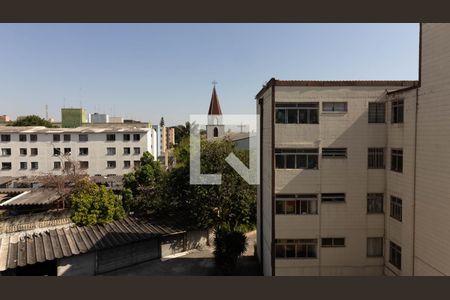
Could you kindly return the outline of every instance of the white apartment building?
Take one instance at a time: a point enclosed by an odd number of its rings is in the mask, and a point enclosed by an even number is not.
[[[111,126],[102,128],[94,127],[65,128],[21,127],[1,126],[0,131],[0,176],[10,176],[14,177],[25,176],[36,176],[48,174],[61,174],[63,168],[68,167],[71,162],[76,162],[82,170],[91,176],[98,175],[122,175],[131,171],[135,165],[139,164],[140,158],[144,152],[148,151],[154,155],[156,150],[156,131],[152,128],[121,127]]]
[[[257,110],[261,117],[260,141],[261,145],[261,182],[258,188],[258,235],[257,252],[265,275],[450,275],[450,150],[450,54],[450,25],[434,24],[422,24],[421,37],[419,81],[287,81],[271,79],[257,95]]]

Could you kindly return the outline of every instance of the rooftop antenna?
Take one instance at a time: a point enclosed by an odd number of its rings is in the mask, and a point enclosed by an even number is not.
[[[45,117],[47,121],[48,119],[48,106],[46,103],[45,108]]]

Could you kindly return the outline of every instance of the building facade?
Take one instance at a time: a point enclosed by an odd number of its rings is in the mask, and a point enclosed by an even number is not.
[[[63,128],[74,128],[79,127],[83,124],[88,122],[88,115],[85,109],[81,108],[62,108],[61,111],[61,123]]]
[[[142,155],[146,150],[155,155],[156,134],[152,128],[121,127],[107,127],[103,128],[93,127],[66,128],[18,127],[2,126],[0,130],[0,146],[1,150],[0,161],[0,176],[10,176],[14,177],[25,176],[35,176],[49,174],[61,174],[63,168],[70,166],[70,162],[78,164],[80,169],[91,176],[98,175],[122,175],[133,170],[133,166],[138,165]]]
[[[450,202],[447,183],[450,178],[450,167],[445,162],[450,161],[448,128],[450,124],[450,105],[446,104],[450,89],[450,25],[423,24],[421,30],[420,81],[283,81],[271,79],[257,95],[257,110],[261,117],[260,137],[261,147],[261,182],[258,188],[258,253],[265,275],[450,275]]]

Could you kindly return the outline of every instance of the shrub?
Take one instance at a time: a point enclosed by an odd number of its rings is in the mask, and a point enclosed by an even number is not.
[[[239,256],[243,254],[246,249],[247,245],[247,239],[244,233],[237,231],[231,231],[225,228],[217,229],[214,242],[215,246],[214,254],[215,258],[215,262],[218,267],[222,270],[224,274],[228,275],[232,274],[236,267]]]

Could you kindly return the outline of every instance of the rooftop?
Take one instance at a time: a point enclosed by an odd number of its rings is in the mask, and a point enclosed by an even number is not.
[[[70,133],[107,133],[128,132],[132,133],[137,132],[148,132],[151,128],[125,126],[115,125],[114,126],[100,127],[92,126],[88,126],[73,128],[49,128],[41,126],[25,126],[21,127],[5,126],[0,126],[0,132],[5,133],[40,133],[47,134]]]

